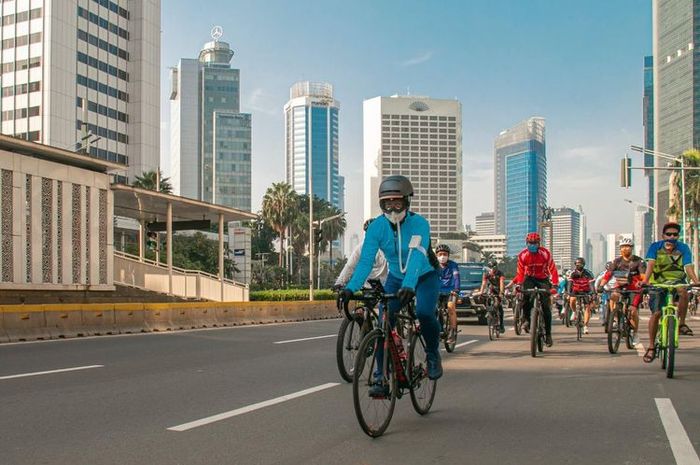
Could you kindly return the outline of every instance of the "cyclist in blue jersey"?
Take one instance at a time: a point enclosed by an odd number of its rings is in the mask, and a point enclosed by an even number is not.
[[[370,224],[366,234],[358,264],[348,284],[339,294],[339,299],[347,303],[355,292],[360,289],[371,271],[378,250],[383,251],[389,267],[389,275],[384,286],[387,293],[397,293],[397,299],[389,299],[388,306],[390,317],[404,305],[416,298],[416,311],[426,343],[428,377],[435,380],[442,376],[442,366],[438,347],[440,327],[435,312],[440,286],[437,260],[430,246],[430,225],[425,218],[409,210],[413,189],[411,182],[405,176],[395,175],[383,179],[378,190],[379,204],[383,214]],[[388,387],[382,384],[380,367],[379,372],[374,374],[376,383],[370,390],[370,396],[382,396],[388,391]],[[382,366],[383,350],[377,350],[378,367]]]
[[[448,304],[449,324],[447,343],[450,344],[454,343],[456,337],[457,331],[456,300],[460,289],[460,278],[459,267],[456,262],[449,259],[451,251],[447,244],[441,244],[436,247],[435,252],[440,266],[438,270],[440,277],[441,284],[440,295],[449,294]]]

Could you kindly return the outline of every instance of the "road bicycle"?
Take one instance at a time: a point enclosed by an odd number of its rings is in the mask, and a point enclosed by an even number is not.
[[[440,294],[438,301],[437,316],[441,328],[440,339],[444,346],[447,352],[452,353],[455,348],[458,330],[456,331],[451,341],[450,340],[450,323],[448,305],[449,300],[453,297],[450,293]]]
[[[696,316],[698,307],[700,306],[700,289],[696,288],[691,288],[689,292],[688,313],[693,316]]]
[[[377,326],[378,316],[375,308],[378,302],[372,289],[382,285],[376,280],[369,280],[370,289],[363,289],[360,296],[355,297],[357,303],[354,309],[342,307],[344,318],[340,326],[336,343],[336,358],[338,370],[342,379],[349,383],[353,381],[353,373],[357,351],[364,336]]]
[[[534,295],[534,300],[531,312],[530,325],[530,352],[532,357],[536,357],[538,352],[543,352],[546,336],[546,329],[544,319],[544,315],[541,300],[543,298],[550,298],[550,293],[549,289],[543,289],[537,287],[530,289],[524,289],[521,291],[525,294],[530,294]]]
[[[610,294],[616,293],[620,296],[613,310],[608,313],[608,317],[606,325],[607,329],[607,339],[608,349],[611,354],[617,353],[622,339],[624,338],[626,342],[626,347],[631,350],[635,349],[633,342],[634,334],[634,330],[630,322],[630,313],[631,295],[638,294],[642,291],[627,290],[625,289],[614,289],[603,292]]]
[[[591,295],[590,293],[575,293],[572,295],[576,300],[576,319],[575,324],[577,332],[577,340],[581,340],[583,335],[584,327],[584,320],[585,310],[588,306],[590,301]]]
[[[404,338],[390,323],[389,311],[382,311],[378,326],[368,333],[361,342],[356,357],[353,379],[353,403],[357,419],[363,431],[371,437],[379,437],[385,432],[391,420],[397,399],[409,392],[412,404],[416,412],[422,415],[427,414],[431,408],[435,397],[437,381],[428,378],[426,354],[426,345],[414,309],[414,303],[410,302],[392,315],[398,324],[403,323]],[[373,290],[374,296],[383,308],[387,309],[387,301],[396,298],[396,294],[388,294],[380,290]],[[380,396],[372,388],[377,384],[382,387]]]
[[[501,333],[500,330],[501,323],[497,305],[496,306],[497,298],[491,292],[485,295],[486,308],[487,312],[487,321],[489,336],[489,340],[493,341],[494,339],[498,339]]]
[[[524,322],[523,311],[523,296],[518,286],[514,292],[512,299],[512,306],[514,315],[514,319],[513,324],[516,335],[522,335],[522,327]]]
[[[666,370],[666,374],[668,378],[673,378],[675,366],[675,358],[676,352],[679,346],[679,319],[677,315],[677,307],[673,301],[678,289],[684,289],[700,287],[700,285],[691,285],[683,283],[671,284],[665,284],[655,283],[644,288],[648,292],[665,293],[665,303],[662,307],[660,321],[654,345],[655,354],[661,361],[661,368]]]

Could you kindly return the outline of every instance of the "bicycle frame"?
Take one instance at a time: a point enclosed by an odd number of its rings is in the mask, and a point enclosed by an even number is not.
[[[674,348],[679,348],[679,327],[677,313],[677,307],[674,303],[674,290],[679,287],[669,286],[655,285],[655,287],[659,287],[667,290],[666,301],[665,305],[662,308],[662,312],[657,335],[657,340],[662,349],[669,347],[668,321],[671,317],[676,321],[673,339],[673,344]]]

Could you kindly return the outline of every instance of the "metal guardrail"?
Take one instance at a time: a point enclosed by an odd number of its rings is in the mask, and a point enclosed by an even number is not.
[[[137,256],[120,251],[115,250],[114,255],[125,259],[141,263],[145,263],[168,271],[167,265],[145,258],[141,259]],[[219,276],[215,275],[199,270],[192,270],[184,269],[179,267],[173,266],[173,271],[186,275],[193,276],[203,276],[218,281],[220,280]],[[224,277],[223,282],[234,285],[249,288],[248,284],[239,282],[225,278]]]

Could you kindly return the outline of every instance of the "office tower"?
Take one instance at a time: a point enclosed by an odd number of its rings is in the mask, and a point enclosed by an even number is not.
[[[496,260],[501,261],[506,255],[506,235],[497,235],[493,234],[483,235],[478,234],[470,237],[468,241],[480,246],[482,254],[488,255],[492,255]]]
[[[589,240],[590,244],[590,251],[591,259],[588,261],[589,267],[595,274],[605,269],[605,265],[608,260],[607,255],[607,241],[606,236],[600,233],[593,233]]]
[[[571,208],[564,207],[555,209],[552,214],[553,240],[551,246],[552,255],[556,265],[561,269],[572,269],[576,258],[583,255],[581,252],[581,216],[579,212]]]
[[[184,58],[170,71],[171,131],[170,158],[173,189],[177,195],[249,211],[251,207],[251,115],[240,111],[240,70],[231,67],[230,63],[234,53],[229,44],[220,40],[222,30],[216,26],[212,32],[213,40],[205,44],[197,59]]]
[[[684,151],[700,146],[700,119],[696,117],[700,112],[700,94],[697,90],[700,86],[700,73],[696,65],[700,60],[700,56],[696,50],[695,41],[700,34],[700,0],[653,0],[652,6],[653,40],[653,140],[651,144],[655,150],[675,157],[681,155]],[[670,192],[668,171],[655,171],[654,183],[655,205],[657,218],[657,229],[666,222],[666,212],[669,206]],[[666,161],[657,160],[656,166],[666,166]]]
[[[644,144],[644,148],[654,150],[654,99],[653,56],[645,56],[644,61],[643,121]],[[640,239],[642,249],[646,251],[648,247],[654,239],[654,210],[648,209],[644,214],[644,231],[643,235]],[[649,207],[654,208],[656,204],[655,185],[655,172],[653,169],[645,170],[645,175],[647,178],[647,203]],[[644,154],[644,166],[648,168],[655,167],[653,154]]]
[[[160,91],[160,0],[81,0],[70,2],[55,0],[18,1],[0,1],[2,44],[2,97],[0,101],[3,134],[62,148],[84,151],[95,157],[128,165],[129,170],[119,174],[118,181],[130,182],[143,172],[157,169],[159,165],[160,125],[160,108],[158,95]]]
[[[532,117],[511,128],[501,132],[495,141],[494,152],[494,177],[495,225],[497,234],[507,234],[507,255],[514,256],[524,247],[525,236],[529,232],[538,231],[542,206],[547,204],[547,169],[545,143],[545,120],[539,117]]]
[[[461,104],[457,100],[437,99],[427,97],[394,95],[390,97],[376,97],[364,101],[363,109],[364,161],[364,217],[374,217],[380,213],[377,197],[379,182],[389,175],[400,174],[409,178],[413,185],[415,194],[412,202],[411,209],[427,218],[430,223],[433,237],[439,237],[447,233],[462,232],[464,228],[462,221],[462,129]]]
[[[495,234],[495,227],[494,212],[487,212],[476,216],[475,222],[476,226],[476,235],[491,235]]]
[[[311,165],[312,191],[313,195],[326,200],[335,207],[341,207],[341,188],[339,176],[339,147],[338,143],[339,133],[339,102],[333,98],[333,86],[327,83],[305,81],[295,83],[290,89],[290,99],[284,106],[286,134],[286,164],[287,180],[298,194],[308,194],[309,172],[309,165]]]
[[[644,244],[645,232],[645,222],[647,210],[644,206],[636,206],[634,213],[634,230],[633,234],[634,246],[634,254],[644,257],[648,246]]]

